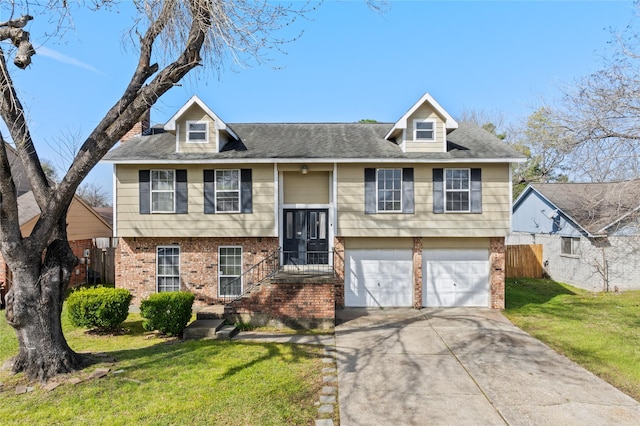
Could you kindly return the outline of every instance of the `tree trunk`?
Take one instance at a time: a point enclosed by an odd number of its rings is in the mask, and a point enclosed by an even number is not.
[[[41,253],[33,253],[26,258],[16,259],[6,259],[13,272],[13,283],[7,295],[6,317],[9,324],[15,329],[19,344],[19,353],[13,360],[13,372],[24,372],[29,379],[45,382],[50,378],[58,374],[71,372],[80,368],[85,364],[82,356],[74,352],[68,345],[62,331],[61,322],[62,307],[71,272],[77,261],[65,239],[56,239],[48,246],[43,262]]]

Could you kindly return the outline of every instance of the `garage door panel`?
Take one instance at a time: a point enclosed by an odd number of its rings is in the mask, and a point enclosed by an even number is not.
[[[488,251],[483,249],[460,249],[436,250],[428,249],[423,251],[423,270],[427,268],[423,280],[423,305],[427,306],[442,307],[467,306],[488,306],[489,300],[489,276]]]
[[[345,286],[345,305],[353,307],[379,307],[412,306],[412,288],[413,275],[412,270],[413,266],[411,250],[347,250],[346,257],[346,265],[347,270]]]

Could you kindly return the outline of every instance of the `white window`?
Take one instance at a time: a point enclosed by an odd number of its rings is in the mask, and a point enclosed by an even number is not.
[[[240,212],[240,169],[234,169],[230,170],[215,170],[215,188],[216,212],[225,213],[235,213]]]
[[[577,256],[580,243],[580,238],[572,237],[561,237],[561,255]]]
[[[179,246],[157,246],[156,270],[157,290],[159,292],[180,291],[180,250]]]
[[[435,141],[436,124],[435,120],[414,120],[414,141]]]
[[[445,169],[445,212],[470,212],[470,169]]]
[[[242,294],[242,280],[241,276],[242,272],[242,247],[238,246],[222,246],[218,248],[219,280],[219,289],[218,287],[219,296],[238,296]]]
[[[155,213],[171,213],[175,212],[175,170],[151,170],[151,211]]]
[[[208,122],[204,121],[203,122],[197,121],[187,121],[187,143],[208,143]]]
[[[377,204],[377,212],[402,212],[402,201],[401,197],[402,193],[402,169],[377,169],[377,193],[378,197]]]

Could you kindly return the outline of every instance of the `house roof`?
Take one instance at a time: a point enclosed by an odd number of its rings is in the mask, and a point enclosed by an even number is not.
[[[407,120],[417,109],[426,103],[430,104],[440,116],[442,116],[445,122],[445,127],[447,131],[458,128],[458,124],[446,111],[429,93],[425,93],[396,123],[389,129],[385,137],[387,138],[391,137],[394,132],[399,129],[407,129]]]
[[[226,131],[235,139],[237,139],[237,135],[231,130],[227,126],[197,95],[193,95],[182,108],[172,116],[164,126],[164,130],[172,131],[176,131],[176,122],[192,105],[197,105],[210,117],[214,120],[217,129]]]
[[[253,123],[249,124],[229,124],[239,139],[224,146],[221,152],[176,152],[175,135],[168,133],[149,135],[127,141],[108,153],[102,160],[117,163],[227,162],[249,159],[259,162],[294,161],[303,159],[308,162],[335,161],[353,162],[358,161],[383,162],[387,161],[448,162],[467,162],[483,160],[511,162],[524,160],[524,156],[488,132],[474,125],[462,124],[447,136],[447,152],[420,153],[414,152],[406,153],[395,143],[384,138],[393,124],[389,123]]]
[[[553,204],[575,223],[592,235],[597,235],[605,233],[615,225],[625,223],[640,210],[640,180],[632,180],[631,181],[600,183],[564,183],[530,184],[531,188],[536,191]],[[519,198],[514,205],[519,204]]]
[[[19,226],[22,226],[33,219],[40,215],[41,212],[32,190],[19,196],[17,200],[18,210]],[[83,201],[81,197],[74,195],[73,201],[79,203],[96,217],[100,221],[106,224],[110,228],[112,228],[112,207],[104,208],[110,212],[110,214],[103,214],[102,212],[98,212],[97,209],[93,208]]]

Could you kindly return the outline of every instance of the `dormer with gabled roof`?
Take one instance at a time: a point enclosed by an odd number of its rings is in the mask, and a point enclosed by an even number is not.
[[[178,112],[171,117],[164,126],[164,130],[175,135],[176,139],[176,152],[220,152],[226,144],[239,139],[232,129],[227,126],[200,98],[194,95]]]
[[[447,134],[458,128],[458,124],[429,93],[425,93],[393,126],[386,135],[386,139],[394,141],[401,147],[403,152],[447,152]]]

